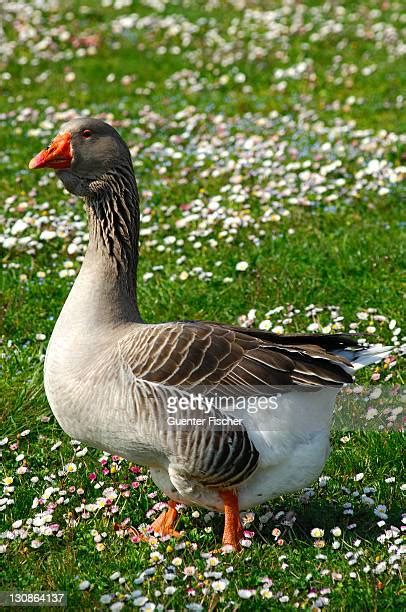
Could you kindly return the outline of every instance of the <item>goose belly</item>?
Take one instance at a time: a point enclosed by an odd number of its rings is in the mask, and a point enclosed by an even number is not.
[[[330,445],[328,431],[319,431],[304,439],[299,440],[293,437],[289,440],[286,436],[282,443],[284,447],[291,446],[290,455],[276,465],[264,465],[267,457],[263,458],[254,474],[246,481],[235,488],[238,497],[240,510],[249,509],[281,495],[297,491],[313,482],[320,474],[328,457]],[[220,512],[224,512],[224,503],[216,489],[203,487],[196,483],[190,482],[190,487],[186,492],[176,489],[166,468],[151,468],[151,475],[156,485],[169,497],[181,503],[199,506]],[[279,431],[275,440],[274,449],[281,444]]]
[[[328,430],[322,430],[311,434],[300,440],[293,438],[289,441],[285,439],[284,443],[291,442],[291,452],[280,463],[272,465],[266,464],[266,456],[260,463],[255,473],[246,481],[238,487],[238,494],[240,509],[247,509],[278,496],[296,491],[312,483],[320,474],[328,457],[330,447]],[[275,439],[275,448],[280,444],[280,440]]]
[[[266,413],[255,416],[255,422],[245,422],[250,436],[259,453],[260,458],[257,470],[249,479],[241,484],[238,490],[241,508],[245,509],[277,496],[296,491],[310,484],[320,475],[328,456],[330,447],[329,437],[335,399],[339,389],[326,387],[314,392],[293,391],[280,398],[278,408],[270,418]]]
[[[311,484],[320,474],[328,457],[330,447],[329,440],[330,426],[337,389],[323,390],[316,393],[308,393],[292,392],[281,398],[278,412],[258,412],[245,416],[244,422],[249,435],[259,454],[259,462],[256,470],[249,478],[235,487],[241,511],[250,508],[278,496],[296,491]],[[198,482],[191,480],[179,487],[166,469],[152,470],[152,476],[155,482],[169,497],[187,504],[191,504],[222,512],[225,507],[217,489],[204,487]]]

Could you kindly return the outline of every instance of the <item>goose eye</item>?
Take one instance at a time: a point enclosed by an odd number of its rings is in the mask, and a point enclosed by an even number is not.
[[[84,130],[83,130],[82,134],[84,138],[88,138],[90,137],[92,133],[91,130],[87,129],[86,129]]]

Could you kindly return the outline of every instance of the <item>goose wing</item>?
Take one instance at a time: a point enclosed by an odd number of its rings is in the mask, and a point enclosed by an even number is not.
[[[208,322],[184,321],[171,323],[138,326],[120,341],[120,352],[136,378],[170,387],[191,388],[201,385],[232,384],[238,381],[245,386],[263,385],[272,388],[294,385],[314,386],[341,385],[352,381],[352,375],[347,371],[352,366],[348,360],[333,353],[356,344],[353,338],[344,334],[330,335],[316,334],[280,336],[269,332],[235,327]]]
[[[121,358],[139,386],[148,388],[148,398],[154,397],[156,405],[173,393],[190,393],[195,388],[230,385],[247,389],[259,387],[271,389],[288,388],[292,385],[301,385],[304,390],[327,385],[339,386],[353,379],[347,371],[349,362],[328,352],[336,347],[350,344],[344,336],[337,336],[335,342],[322,337],[294,336],[285,343],[277,336],[256,330],[249,330],[206,322],[186,321],[153,325],[139,325],[119,341],[119,350]],[[175,428],[163,427],[162,410],[157,417],[151,409],[145,418],[156,421],[149,428],[160,440],[170,458],[170,473],[174,483],[194,481],[203,486],[225,488],[238,484],[248,478],[257,467],[259,454],[243,424],[239,426],[223,424],[219,427]],[[213,408],[212,413],[216,416],[220,412]]]

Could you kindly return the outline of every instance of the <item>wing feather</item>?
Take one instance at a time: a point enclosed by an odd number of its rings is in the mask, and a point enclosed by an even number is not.
[[[151,384],[158,387],[161,398],[170,395],[175,389],[182,393],[189,393],[200,386],[212,389],[220,385],[222,389],[233,386],[243,389],[245,393],[256,390],[260,386],[265,390],[296,388],[300,387],[304,390],[316,390],[322,386],[340,386],[353,380],[348,370],[351,365],[345,358],[336,356],[331,351],[353,345],[355,340],[346,336],[304,335],[278,336],[271,333],[203,322],[184,321],[155,325],[139,324],[119,341],[119,351],[124,364],[132,372],[136,385]],[[210,487],[230,487],[245,480],[256,468],[259,457],[258,453],[244,426],[234,427],[225,425],[219,428],[199,428],[191,431],[180,428],[158,434],[164,437],[167,450],[178,470],[188,479]]]

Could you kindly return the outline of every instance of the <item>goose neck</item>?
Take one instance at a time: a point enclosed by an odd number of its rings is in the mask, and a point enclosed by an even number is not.
[[[132,168],[124,167],[104,175],[98,180],[94,195],[86,198],[86,205],[89,228],[89,244],[81,272],[82,276],[92,277],[96,294],[101,291],[106,300],[112,305],[120,303],[120,311],[125,310],[127,318],[136,320],[140,319],[136,298],[136,278],[138,258],[139,223],[139,199],[137,187]]]

